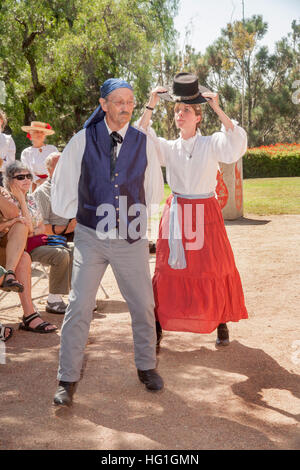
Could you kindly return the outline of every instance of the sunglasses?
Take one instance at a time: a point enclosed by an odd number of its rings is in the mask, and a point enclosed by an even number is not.
[[[26,178],[30,180],[34,179],[33,178],[32,174],[28,174],[30,173],[26,174],[23,174],[17,175],[13,177],[12,178],[12,179],[16,179],[20,181],[22,180],[26,180],[24,179]]]

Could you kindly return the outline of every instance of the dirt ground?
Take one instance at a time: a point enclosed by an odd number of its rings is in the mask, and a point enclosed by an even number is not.
[[[56,379],[60,334],[40,335],[17,330],[21,309],[12,305],[18,302],[18,295],[11,293],[0,303],[0,321],[15,328],[14,336],[6,344],[6,364],[0,365],[0,449],[133,449],[159,450],[214,449],[300,449],[300,322],[300,215],[272,216],[249,216],[226,224],[227,229],[243,284],[249,319],[230,325],[231,345],[221,350],[215,347],[215,333],[208,335],[166,332],[163,339],[158,368],[165,381],[165,390],[153,395],[139,382],[133,360],[132,336],[127,305],[122,298],[110,269],[104,274],[103,285],[110,298],[106,299],[100,287],[98,293],[98,310],[92,322],[86,351],[84,373],[75,396],[72,410],[58,409],[52,406],[52,400],[57,384]],[[62,316],[44,313],[45,296],[41,297],[47,289],[47,282],[43,279],[33,290],[36,304],[45,318],[61,326]],[[155,265],[155,255],[149,255],[152,273]]]

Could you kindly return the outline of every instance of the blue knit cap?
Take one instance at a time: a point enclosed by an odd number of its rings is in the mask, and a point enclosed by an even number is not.
[[[100,88],[100,94],[101,98],[106,98],[110,93],[116,89],[123,88],[127,88],[133,90],[130,84],[124,80],[117,78],[111,78],[106,80]],[[100,104],[84,124],[83,128],[86,128],[92,124],[95,124],[99,122],[104,119],[105,113],[102,108]]]

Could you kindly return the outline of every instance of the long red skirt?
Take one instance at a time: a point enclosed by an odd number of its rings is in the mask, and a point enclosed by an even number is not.
[[[153,283],[156,319],[160,322],[163,330],[202,333],[210,333],[216,329],[219,324],[248,318],[239,272],[236,267],[234,257],[226,231],[220,207],[215,197],[194,200],[178,198],[178,203],[182,210],[182,218],[180,218],[182,237],[187,267],[183,269],[172,269],[168,263],[169,254],[168,233],[170,204],[173,196],[171,195],[166,202],[159,229],[159,236],[156,247],[156,265]],[[187,227],[194,232],[202,233],[203,245],[201,249],[190,249],[193,241]],[[197,211],[201,204],[204,217],[200,217]],[[194,246],[201,245],[201,234],[195,242]]]

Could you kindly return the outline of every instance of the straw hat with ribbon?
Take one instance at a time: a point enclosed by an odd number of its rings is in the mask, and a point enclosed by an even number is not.
[[[26,136],[30,138],[30,132],[35,131],[41,131],[45,133],[47,135],[51,135],[55,133],[55,132],[50,125],[50,124],[42,122],[34,121],[32,121],[30,125],[31,126],[22,126],[21,129],[29,134]]]

